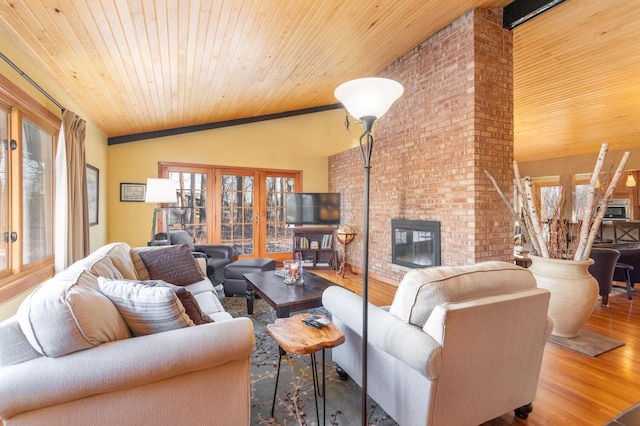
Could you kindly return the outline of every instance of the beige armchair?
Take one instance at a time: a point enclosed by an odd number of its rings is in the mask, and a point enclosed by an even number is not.
[[[470,266],[429,268],[410,271],[400,283],[392,305],[387,309],[369,305],[368,364],[368,393],[399,425],[477,425],[515,409],[518,417],[526,419],[536,394],[544,347],[552,328],[552,322],[547,316],[549,292],[538,288],[530,271],[505,262],[486,262]],[[334,349],[331,355],[339,367],[360,384],[362,368],[361,360],[362,298],[336,285],[323,293],[323,304],[330,312],[334,322],[346,335],[346,343]]]

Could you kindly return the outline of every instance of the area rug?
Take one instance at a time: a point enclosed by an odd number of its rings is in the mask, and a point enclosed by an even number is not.
[[[318,425],[315,406],[310,356],[286,355],[282,358],[282,362],[274,415],[271,418],[271,408],[274,392],[278,358],[278,347],[266,331],[266,325],[275,322],[275,311],[262,299],[254,300],[254,314],[247,316],[246,299],[238,297],[228,297],[221,300],[225,310],[235,317],[247,317],[251,319],[254,326],[256,342],[255,348],[251,356],[251,425],[303,425],[307,426]],[[340,381],[335,371],[335,365],[331,360],[331,350],[325,350],[326,378],[326,425],[361,425],[361,388],[352,380]],[[369,397],[367,407],[367,420],[369,425],[391,426],[398,425]],[[305,311],[329,315],[324,307]],[[320,425],[323,419],[322,399],[318,398]],[[316,357],[320,375],[322,358],[321,351]]]
[[[624,342],[618,341],[602,335],[584,330],[581,330],[575,338],[565,338],[554,336],[550,336],[549,341],[551,342],[586,355],[593,357],[597,356],[626,344]]]

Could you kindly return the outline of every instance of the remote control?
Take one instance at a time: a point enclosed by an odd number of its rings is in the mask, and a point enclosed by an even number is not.
[[[329,324],[330,322],[328,319],[312,315],[301,320],[308,326],[311,326],[320,329]]]
[[[311,321],[306,321],[306,323],[309,327],[310,326],[320,329],[324,326],[323,325],[314,320],[309,320]]]
[[[316,321],[324,326],[329,325],[331,321],[329,319],[322,317],[318,317]]]

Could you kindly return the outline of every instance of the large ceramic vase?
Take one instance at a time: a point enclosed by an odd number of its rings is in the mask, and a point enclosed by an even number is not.
[[[575,338],[586,322],[593,310],[598,296],[599,288],[596,279],[589,273],[588,267],[595,262],[591,259],[583,261],[578,261],[530,256],[532,263],[529,269],[536,279],[538,287],[550,290],[550,302],[548,312],[554,323],[552,335],[560,337]]]

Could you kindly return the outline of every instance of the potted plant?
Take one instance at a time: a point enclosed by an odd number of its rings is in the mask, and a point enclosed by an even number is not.
[[[598,187],[598,180],[601,175],[608,150],[608,144],[602,144],[589,184],[587,196],[582,210],[577,214],[577,222],[571,223],[564,219],[562,212],[565,190],[561,189],[560,195],[552,217],[546,221],[539,214],[539,202],[536,198],[530,176],[521,179],[517,162],[513,163],[515,178],[516,205],[512,205],[490,173],[485,171],[516,221],[520,224],[524,237],[531,245],[530,257],[532,262],[530,269],[537,281],[539,287],[548,289],[551,293],[549,315],[554,321],[553,335],[572,338],[576,336],[587,320],[594,307],[598,294],[598,283],[588,272],[588,267],[594,262],[589,256],[608,203],[622,174],[630,153],[626,151],[614,173],[610,169],[604,173],[603,184]]]

